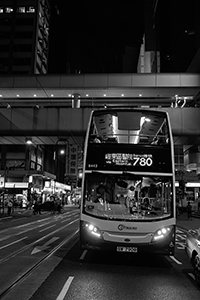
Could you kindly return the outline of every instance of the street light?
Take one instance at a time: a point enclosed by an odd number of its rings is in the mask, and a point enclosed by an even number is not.
[[[61,172],[57,172],[60,170],[59,167],[61,167],[61,170],[62,171],[64,166],[63,179],[64,177],[64,176],[66,165],[66,158],[64,161],[61,157],[61,156],[65,156],[67,155],[66,146],[66,142],[69,146],[69,143],[67,139],[60,139],[56,141],[56,143],[55,147],[56,147],[54,151],[54,157],[53,155],[54,161],[54,168],[56,177],[56,181],[60,181],[58,180],[62,177],[58,175],[62,174],[61,173]],[[58,147],[59,142],[60,143],[63,145],[60,145],[59,146],[61,146],[59,150]],[[65,149],[64,147],[65,145]]]
[[[61,149],[60,152],[61,155],[64,155],[65,154],[65,150],[63,149]]]

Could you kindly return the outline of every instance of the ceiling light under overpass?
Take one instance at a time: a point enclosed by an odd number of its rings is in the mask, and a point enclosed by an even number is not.
[[[30,145],[33,144],[32,140],[33,139],[29,137],[25,139],[26,144]]]

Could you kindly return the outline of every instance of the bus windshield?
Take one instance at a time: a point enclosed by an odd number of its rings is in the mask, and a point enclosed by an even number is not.
[[[172,195],[173,191],[172,186],[172,177],[166,176],[135,175],[130,173],[112,174],[108,174],[96,172],[86,174],[85,179],[85,183],[83,199],[83,208],[85,213],[89,215],[94,216],[97,218],[134,221],[141,220],[139,221],[146,220],[159,220],[165,218],[172,217],[173,208],[172,203]]]
[[[89,143],[113,143],[153,145],[169,145],[169,128],[168,130],[166,115],[161,114],[149,111],[129,111],[127,110],[123,111],[117,110],[119,111],[113,110],[115,111],[102,112],[96,113],[92,120],[91,125],[90,134],[89,132],[90,139]]]

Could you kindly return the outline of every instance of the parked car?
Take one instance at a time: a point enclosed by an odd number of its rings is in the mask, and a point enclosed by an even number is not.
[[[43,202],[45,203],[40,204],[40,210],[43,211],[48,211],[57,212],[61,213],[62,206],[60,202],[58,201],[59,202],[48,201]]]
[[[195,279],[199,287],[200,285],[200,228],[198,229],[192,229],[188,230],[186,238],[186,244],[185,249],[188,257],[192,265],[193,266]]]
[[[53,201],[46,201],[41,204],[40,205],[40,209],[43,211],[51,211],[52,209],[52,205],[53,207],[52,202]]]

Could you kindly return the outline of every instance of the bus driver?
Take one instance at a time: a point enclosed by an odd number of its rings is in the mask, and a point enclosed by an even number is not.
[[[101,184],[97,187],[96,192],[97,190],[97,197],[95,201],[95,202],[106,203],[110,202],[110,196],[107,192],[106,190],[106,186],[102,184]]]

